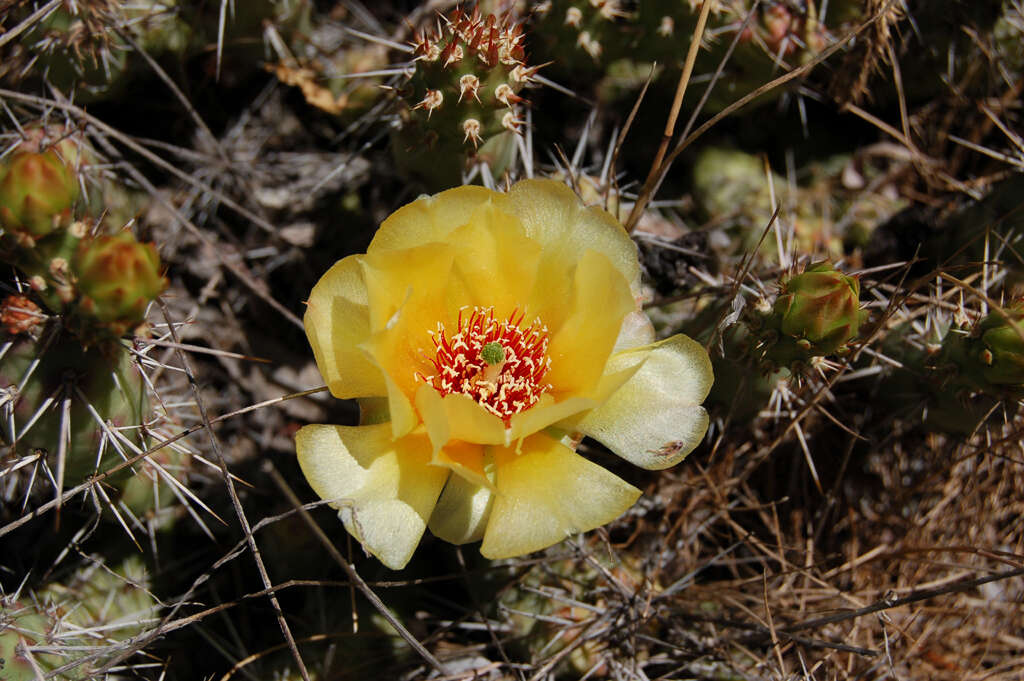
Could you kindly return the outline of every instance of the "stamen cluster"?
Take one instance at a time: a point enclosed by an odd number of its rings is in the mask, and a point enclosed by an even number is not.
[[[430,332],[435,348],[435,357],[427,359],[437,372],[431,376],[416,373],[418,379],[430,385],[443,396],[454,393],[467,395],[507,423],[512,416],[534,405],[543,393],[552,387],[542,381],[550,366],[550,359],[547,355],[549,339],[547,327],[536,319],[527,327],[523,327],[524,314],[516,309],[507,319],[500,321],[495,318],[493,307],[483,308],[475,307],[467,319],[460,310],[455,332],[450,334],[439,321],[436,331]],[[484,347],[498,343],[504,351],[503,360],[493,364],[486,360]]]

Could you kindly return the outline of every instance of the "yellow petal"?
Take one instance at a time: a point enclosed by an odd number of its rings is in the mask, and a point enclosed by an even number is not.
[[[409,248],[431,242],[443,241],[450,232],[466,224],[475,211],[483,204],[492,203],[499,207],[508,203],[505,195],[479,186],[462,186],[430,196],[421,197],[397,210],[382,223],[367,250],[368,253]]]
[[[392,437],[396,439],[404,436],[412,431],[419,423],[419,419],[408,396],[401,387],[387,374],[385,379],[390,426],[392,430]]]
[[[589,397],[575,396],[556,402],[550,394],[544,394],[534,406],[525,411],[515,415],[510,419],[509,430],[507,434],[508,441],[517,440],[531,435],[551,425],[562,421],[596,406],[600,402]]]
[[[443,397],[429,385],[421,384],[416,393],[416,405],[436,452],[451,440],[459,440],[481,444],[505,444],[505,428],[502,420],[482,407],[470,397],[462,394],[450,394]]]
[[[580,200],[566,185],[551,179],[522,180],[511,187],[508,195],[512,212],[521,219],[527,235],[540,243],[547,259],[568,263],[574,262],[585,249],[595,250],[605,255],[626,280],[635,294],[640,294],[640,273],[636,246],[619,222],[605,211],[597,207],[585,208]]]
[[[451,441],[442,448],[434,452],[431,462],[433,465],[448,468],[459,476],[474,484],[489,488],[493,487],[491,480],[487,476],[487,466],[485,462],[485,447],[479,444],[461,441]]]
[[[478,541],[483,537],[491,511],[494,495],[487,486],[477,484],[453,474],[446,484],[428,524],[429,529],[436,536],[455,545]]]
[[[505,319],[516,309],[523,311],[534,285],[541,248],[537,242],[526,237],[518,219],[498,209],[496,202],[489,202],[480,206],[467,224],[451,233],[448,239],[455,251],[455,276],[469,296],[465,304],[485,308],[494,306],[497,318]]]
[[[385,251],[372,256],[365,256],[361,264],[369,292],[370,328],[375,332],[361,347],[380,367],[386,375],[384,382],[388,399],[394,436],[400,438],[420,422],[411,404],[417,390],[424,383],[416,378],[417,373],[429,376],[434,370],[427,358],[435,349],[429,332],[434,331],[439,321],[445,323],[452,315],[454,305],[449,299],[453,255],[450,248],[442,244],[430,244],[413,249]]]
[[[370,426],[349,427],[326,425],[308,425],[296,433],[296,448],[300,465],[307,480],[316,493],[337,509],[346,528],[371,553],[392,569],[400,569],[406,565],[419,542],[448,474],[447,470],[429,465],[430,447],[425,435],[413,435],[394,442],[388,423]]]
[[[700,443],[708,427],[708,415],[700,404],[705,399],[713,381],[711,361],[702,346],[688,337],[680,334],[650,346],[615,355],[614,362],[628,362],[638,356],[645,356],[643,363],[633,376],[602,405],[587,414],[578,426],[581,431],[605,444],[615,453],[638,466],[655,470],[667,468],[679,462]]]
[[[575,533],[592,529],[612,521],[633,505],[640,495],[640,491],[599,466],[585,459],[561,443],[543,434],[537,434],[523,441],[520,455],[512,448],[494,447],[496,492],[480,552],[486,557],[494,559],[521,555],[547,547]]]
[[[616,342],[625,316],[634,310],[634,301],[624,279],[604,255],[589,249],[583,253],[576,268],[571,311],[561,327],[554,332],[548,350],[552,365],[544,380],[553,386],[554,393],[573,394],[586,393],[593,388],[603,373],[605,364]]]
[[[368,294],[367,298],[372,332],[377,332],[394,327],[399,312],[409,321],[416,318],[422,321],[422,335],[433,329],[437,322],[447,316],[447,286],[450,278],[454,255],[450,245],[439,243],[429,243],[412,248],[400,250],[388,250],[363,256],[360,260]]]
[[[369,319],[366,288],[359,265],[360,256],[350,256],[338,262],[323,275],[311,292],[303,322],[319,369],[332,394],[340,399],[384,395],[385,387],[381,370],[358,346],[369,337]]]

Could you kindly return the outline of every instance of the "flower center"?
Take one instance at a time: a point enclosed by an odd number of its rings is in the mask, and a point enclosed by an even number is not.
[[[417,379],[429,384],[443,396],[454,393],[467,395],[508,424],[511,416],[531,407],[552,385],[541,382],[550,366],[550,358],[546,355],[549,341],[547,328],[537,318],[527,327],[522,327],[524,315],[516,309],[504,322],[495,319],[493,307],[475,307],[467,319],[460,310],[456,330],[450,335],[442,323],[438,323],[436,331],[429,331],[435,347],[435,357],[426,357],[437,373],[428,377],[417,371]]]

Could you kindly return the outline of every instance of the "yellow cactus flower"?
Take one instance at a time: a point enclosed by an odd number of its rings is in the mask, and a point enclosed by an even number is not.
[[[641,491],[574,452],[581,435],[593,436],[621,457],[646,469],[662,469],[676,464],[701,441],[709,421],[702,403],[713,381],[710,359],[700,345],[682,334],[654,343],[653,329],[639,307],[640,277],[636,248],[622,226],[602,209],[584,207],[568,187],[551,180],[526,180],[501,193],[468,185],[419,199],[399,209],[382,224],[365,254],[346,257],[327,271],[310,294],[304,324],[321,373],[335,398],[360,398],[363,426],[308,425],[295,435],[299,464],[314,491],[336,508],[348,531],[387,566],[399,570],[409,561],[426,528],[441,539],[458,544],[482,540],[481,553],[492,559],[527,554],[614,520],[635,503]]]

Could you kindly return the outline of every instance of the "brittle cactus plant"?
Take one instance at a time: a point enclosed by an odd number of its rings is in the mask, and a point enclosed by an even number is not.
[[[522,122],[520,90],[533,78],[539,68],[527,66],[521,25],[508,16],[483,15],[475,8],[471,13],[457,8],[435,30],[417,33],[414,42],[416,58],[413,71],[405,84],[399,88],[401,127],[392,140],[393,153],[402,168],[437,188],[458,184],[461,173],[475,162],[486,162],[495,176],[501,175],[514,157],[517,136]]]
[[[127,449],[121,439],[142,447],[146,441],[137,427],[149,417],[149,402],[143,380],[130,355],[119,347],[83,349],[79,341],[52,326],[39,341],[23,335],[10,340],[14,342],[0,361],[0,383],[6,392],[2,409],[7,424],[2,435],[3,442],[15,455],[25,458],[38,453],[57,479],[75,486],[96,470],[102,471],[120,458],[117,451]]]
[[[8,76],[17,81],[42,76],[47,83],[83,102],[106,99],[122,91],[131,76],[142,68],[146,62],[132,54],[137,47],[153,57],[169,51],[182,55],[192,43],[192,31],[188,23],[181,18],[177,0],[142,0],[126,3],[109,0],[80,0],[62,3],[35,23],[4,57],[0,70],[0,77]],[[25,20],[32,14],[27,5],[11,11],[15,20]]]

